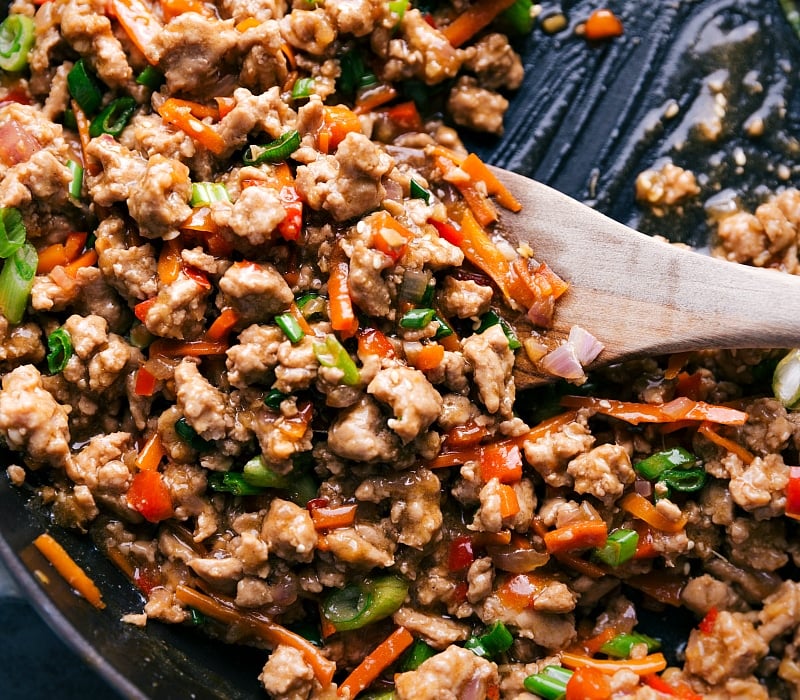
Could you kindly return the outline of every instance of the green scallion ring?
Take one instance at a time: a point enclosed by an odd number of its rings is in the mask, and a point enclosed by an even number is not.
[[[302,99],[310,97],[314,90],[315,83],[314,78],[306,77],[296,80],[292,88],[291,95],[291,99]]]
[[[46,359],[49,373],[52,375],[61,372],[66,366],[73,353],[73,347],[69,333],[63,328],[58,328],[50,334],[47,338],[48,353]]]
[[[68,160],[67,165],[72,175],[72,179],[69,186],[69,196],[76,200],[81,198],[84,170],[80,164],[73,160]]]
[[[153,91],[158,90],[165,81],[165,77],[159,70],[152,66],[146,66],[136,78],[136,83],[144,86]]]
[[[290,155],[300,147],[300,136],[298,130],[289,130],[277,139],[263,146],[249,146],[245,152],[243,158],[244,165],[256,165],[268,162],[272,163],[286,160]]]
[[[434,309],[426,308],[412,309],[405,313],[400,320],[400,327],[419,330],[425,328],[434,318],[436,314]]]
[[[26,242],[7,259],[0,274],[0,310],[10,323],[15,324],[19,323],[23,318],[33,284],[38,262],[38,255],[35,249],[30,243]]]
[[[92,121],[88,132],[93,139],[104,134],[109,134],[115,138],[119,136],[127,125],[137,106],[135,100],[129,96],[123,96],[109,103]]]
[[[70,94],[88,117],[94,115],[100,107],[102,100],[102,93],[96,79],[86,65],[83,59],[79,59],[73,66],[67,76],[67,83]]]
[[[16,208],[6,207],[0,207],[0,258],[7,258],[21,248],[26,239],[26,229],[21,214]]]
[[[28,55],[35,41],[35,23],[33,19],[27,16],[18,14],[10,14],[0,25],[0,69],[9,72],[17,72],[23,70],[28,64]]]

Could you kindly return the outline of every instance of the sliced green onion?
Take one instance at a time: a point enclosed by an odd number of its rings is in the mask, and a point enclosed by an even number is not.
[[[280,474],[270,467],[261,454],[250,459],[244,466],[242,473],[245,481],[250,485],[256,487],[286,489],[291,485],[291,479],[288,475]]]
[[[621,633],[602,645],[600,652],[616,658],[629,658],[632,648],[639,644],[646,644],[648,654],[660,649],[661,645],[659,641],[647,635],[633,632],[629,633]]]
[[[27,233],[21,213],[16,208],[6,207],[0,207],[0,258],[4,259],[7,258],[21,248],[25,241]]]
[[[440,325],[434,337],[436,340],[453,335],[454,331],[452,327],[443,319],[437,314],[434,316],[434,320]]]
[[[67,165],[72,175],[72,179],[69,186],[69,196],[75,199],[79,199],[81,198],[84,170],[80,164],[73,160],[68,160]]]
[[[386,690],[370,692],[359,696],[359,700],[396,700],[396,695],[394,689],[388,689]]]
[[[532,0],[517,0],[512,5],[500,14],[500,18],[503,22],[503,27],[520,34],[530,34],[533,29],[534,23],[534,17],[532,11]]]
[[[142,322],[135,321],[129,333],[130,343],[135,347],[142,349],[146,348],[153,342],[154,337]]]
[[[323,318],[327,310],[327,304],[325,299],[316,293],[308,293],[297,299],[296,303],[302,314],[308,320]]]
[[[635,530],[625,529],[619,529],[610,533],[604,546],[594,550],[592,558],[600,561],[612,567],[616,567],[621,565],[633,558],[638,544],[639,536]]]
[[[340,67],[341,71],[337,86],[338,91],[350,97],[354,96],[359,89],[368,87],[377,84],[378,80],[374,73],[365,66],[364,60],[362,54],[356,50],[351,50],[340,57]]]
[[[499,325],[506,336],[510,349],[516,350],[522,347],[522,345],[513,329],[507,321],[494,311],[489,311],[481,318],[479,327],[475,333],[480,334],[493,325]]]
[[[50,334],[47,338],[48,353],[46,358],[49,374],[56,374],[63,371],[73,353],[73,347],[69,333],[64,328],[58,328]]]
[[[0,25],[0,69],[10,72],[22,71],[28,65],[28,54],[34,43],[36,31],[34,20],[28,16],[17,14],[10,14]]]
[[[292,87],[291,96],[292,99],[302,99],[310,97],[314,91],[315,83],[314,78],[306,77],[297,79]]]
[[[77,130],[77,123],[74,112],[71,108],[67,108],[64,112],[63,117],[63,126],[68,129]]]
[[[203,439],[191,425],[189,425],[185,417],[181,417],[175,422],[174,427],[175,431],[179,437],[191,447],[197,450],[201,451],[209,448],[210,444],[207,440]]]
[[[297,344],[305,336],[305,332],[301,328],[297,320],[289,312],[275,317],[275,322],[293,344]]]
[[[431,196],[431,192],[423,187],[412,178],[410,181],[410,194],[411,198],[419,199],[423,199],[427,205],[430,203]]]
[[[663,483],[672,491],[687,493],[695,492],[703,488],[707,480],[707,475],[703,467],[696,467],[688,469],[668,469],[662,472],[657,483]]]
[[[404,656],[400,667],[403,672],[416,670],[423,662],[437,653],[435,649],[422,640],[415,640]]]
[[[291,482],[287,488],[291,499],[296,504],[305,507],[309,501],[317,497],[319,485],[313,476],[309,473],[302,473],[298,476],[293,471],[293,476]]]
[[[339,631],[354,630],[388,617],[398,610],[404,602],[408,591],[408,581],[392,575],[370,580],[361,581],[333,591],[323,603],[322,612],[326,619]]]
[[[17,324],[22,320],[33,284],[38,262],[38,256],[35,248],[26,241],[21,247],[8,257],[0,274],[0,310],[11,324]]]
[[[147,65],[136,78],[136,83],[144,86],[153,91],[157,91],[164,82],[165,78],[161,72],[153,66]]]
[[[651,480],[657,479],[665,469],[678,468],[688,465],[696,465],[697,459],[692,453],[681,447],[675,447],[668,449],[656,452],[645,459],[634,464],[634,468],[637,473],[646,479]]]
[[[298,130],[290,130],[281,135],[278,139],[261,146],[253,145],[249,146],[243,157],[243,161],[245,165],[256,165],[267,162],[272,163],[286,160],[290,155],[300,147],[300,136]]]
[[[280,406],[283,401],[287,399],[290,395],[275,389],[271,389],[264,398],[264,404],[275,411],[280,410]]]
[[[397,17],[396,24],[399,24],[402,20],[407,9],[409,5],[409,0],[390,0],[389,5],[389,9],[391,13]]]
[[[250,484],[246,481],[242,473],[236,472],[225,472],[227,473],[214,472],[208,478],[208,485],[214,492],[224,492],[239,496],[256,495],[262,495],[267,491],[263,488],[257,487]]]
[[[119,136],[127,125],[137,106],[135,100],[129,96],[123,96],[109,103],[92,121],[89,128],[89,133],[91,137],[95,138],[105,134],[109,134],[115,138]]]
[[[196,207],[209,206],[214,203],[219,202],[230,202],[230,197],[224,184],[215,182],[197,182],[192,184],[190,207]]]
[[[315,356],[322,366],[330,368],[338,368],[343,372],[342,383],[349,386],[355,386],[359,384],[360,380],[360,374],[356,365],[346,350],[333,334],[327,335],[324,343],[315,343],[313,347]]]
[[[496,621],[485,634],[468,639],[465,644],[465,648],[469,649],[479,656],[489,658],[493,658],[499,654],[508,650],[513,643],[513,637],[502,621]]]
[[[102,99],[102,91],[98,85],[97,80],[85,64],[84,59],[79,59],[73,66],[67,76],[67,84],[70,93],[87,116],[91,116],[95,114],[101,105]]]
[[[544,671],[527,677],[523,682],[525,689],[547,700],[560,700],[565,696],[567,683],[571,677],[573,672],[565,668],[552,665],[545,667]]]
[[[428,308],[412,309],[405,313],[400,320],[400,326],[404,328],[413,329],[423,329],[433,320],[436,314],[434,309]]]
[[[800,407],[800,349],[792,349],[778,363],[773,374],[772,387],[775,398],[781,402],[786,408],[793,409]]]

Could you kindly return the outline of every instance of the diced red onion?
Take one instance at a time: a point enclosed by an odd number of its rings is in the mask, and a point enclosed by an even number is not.
[[[12,166],[29,160],[33,154],[41,149],[39,142],[14,120],[8,120],[0,126],[0,162],[7,166]]]
[[[487,552],[490,556],[496,568],[511,573],[527,573],[545,565],[549,560],[549,554],[530,548],[517,548],[511,545],[487,547]]]
[[[589,364],[601,353],[605,346],[597,340],[594,336],[580,326],[575,325],[571,328],[567,342],[575,347],[575,353],[578,360],[584,366]]]
[[[542,327],[550,327],[555,308],[555,300],[552,295],[544,298],[536,300],[532,306],[528,310],[527,315],[529,319],[534,325]]]
[[[484,682],[481,676],[475,674],[463,688],[460,696],[461,700],[482,700],[486,695],[484,686]]]
[[[583,368],[576,355],[574,346],[568,342],[563,344],[545,356],[541,362],[541,367],[547,372],[553,375],[566,379],[576,380],[581,379],[585,376]]]
[[[648,498],[652,495],[652,486],[651,482],[641,478],[637,477],[635,482],[634,489],[636,493],[643,497]]]

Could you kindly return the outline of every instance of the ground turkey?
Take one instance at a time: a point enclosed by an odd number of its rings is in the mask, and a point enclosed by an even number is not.
[[[426,660],[414,671],[399,674],[395,676],[395,692],[398,700],[460,700],[465,697],[486,698],[489,687],[498,684],[497,666],[492,662],[477,656],[473,652],[457,646],[450,646],[444,651]]]
[[[243,322],[254,323],[271,319],[276,314],[286,310],[294,299],[291,289],[274,266],[268,263],[239,262],[231,266],[219,281],[220,290],[224,293],[227,303],[238,312]]]
[[[422,432],[437,418],[442,407],[442,397],[420,371],[409,367],[397,366],[379,371],[367,387],[367,392],[381,401],[390,405],[395,417],[388,420],[388,426],[397,433],[404,442],[409,442]]]

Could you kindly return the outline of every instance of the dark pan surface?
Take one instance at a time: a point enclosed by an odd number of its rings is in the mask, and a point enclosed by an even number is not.
[[[562,4],[544,3],[544,13],[564,10],[571,26],[553,37],[536,30],[522,47],[526,68],[525,86],[513,97],[503,138],[471,137],[468,145],[491,162],[538,179],[644,231],[703,246],[709,241],[703,202],[716,192],[733,189],[745,203],[755,202],[764,191],[800,182],[800,93],[800,43],[783,16],[778,0],[678,0],[646,3],[636,0],[606,3],[624,20],[625,36],[612,42],[592,45],[574,36],[573,28],[601,2],[565,0]],[[142,599],[124,577],[94,547],[91,541],[56,529],[53,534],[98,583],[108,607],[98,612],[74,594],[56,574],[48,573],[49,583],[42,585],[34,572],[51,570],[30,542],[50,525],[47,515],[32,505],[31,492],[11,487],[4,472],[0,473],[0,556],[35,609],[89,666],[97,670],[121,696],[131,698],[261,698],[256,677],[265,657],[262,652],[219,645],[190,630],[149,623],[145,630],[119,622],[123,614],[141,612]],[[636,174],[665,158],[697,172],[704,192],[678,216],[658,217],[637,207],[633,197]],[[720,137],[712,142],[698,137],[697,123],[712,110],[711,86],[720,84],[725,104]],[[687,628],[673,617],[652,615],[645,624],[675,654]],[[747,138],[744,126],[756,116],[767,126],[761,138]],[[672,118],[663,117],[673,100],[678,109]],[[9,0],[0,0],[3,15]]]

